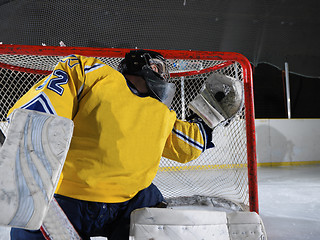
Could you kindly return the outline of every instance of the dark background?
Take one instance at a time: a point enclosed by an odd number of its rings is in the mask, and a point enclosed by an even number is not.
[[[120,0],[13,0],[0,0],[0,41],[4,44],[16,44],[58,46],[61,40],[67,46],[103,47],[166,49],[219,51],[238,52],[247,57],[252,64],[254,76],[255,112],[257,118],[287,118],[284,74],[283,70],[285,62],[289,63],[290,76],[291,110],[293,118],[320,118],[320,97],[319,93],[320,77],[320,17],[320,0],[307,0],[303,1],[293,0],[213,0],[138,0],[134,1]]]

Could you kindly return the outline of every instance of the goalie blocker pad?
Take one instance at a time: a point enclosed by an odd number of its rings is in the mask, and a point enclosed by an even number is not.
[[[34,230],[39,229],[48,210],[48,207],[58,183],[61,171],[68,151],[72,136],[73,130],[73,122],[66,118],[40,112],[22,109],[17,109],[11,114],[9,128],[6,140],[0,150],[0,207],[1,211],[0,224],[3,225]]]
[[[234,117],[242,109],[244,102],[244,97],[243,86],[242,82],[234,78],[216,73],[213,73],[206,81],[204,87],[194,100],[189,103],[188,107],[195,113],[204,120],[207,125],[212,129],[222,122],[225,122],[230,119]]]

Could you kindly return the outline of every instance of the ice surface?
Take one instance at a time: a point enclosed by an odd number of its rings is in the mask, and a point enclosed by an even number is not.
[[[282,167],[264,167],[258,169],[259,193],[260,215],[264,223],[269,240],[316,240],[320,239],[320,165],[312,165],[310,166]],[[6,227],[0,227],[0,240],[9,240],[9,233],[10,229]],[[106,238],[93,238],[99,240]],[[194,208],[199,208],[199,205]],[[207,211],[210,208],[206,207]]]
[[[258,170],[259,193],[260,215],[264,223],[269,240],[316,240],[320,239],[320,165],[312,165],[310,166],[284,167],[260,168]]]

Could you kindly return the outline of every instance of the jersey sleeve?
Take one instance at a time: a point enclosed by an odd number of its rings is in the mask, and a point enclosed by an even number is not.
[[[163,157],[183,163],[185,163],[195,159],[200,156],[201,153],[205,150],[207,145],[206,140],[207,142],[207,137],[206,132],[202,128],[201,124],[193,123],[188,122],[177,119],[175,123],[172,131],[167,139],[163,153]]]
[[[40,81],[21,98],[17,102],[9,111],[8,116],[15,108],[20,108],[39,111],[57,115],[71,119],[74,117],[77,111],[79,102],[81,98],[101,77],[101,72],[106,73],[102,68],[111,68],[95,58],[89,58],[77,55],[71,55],[62,59],[61,59],[55,67],[51,74]]]

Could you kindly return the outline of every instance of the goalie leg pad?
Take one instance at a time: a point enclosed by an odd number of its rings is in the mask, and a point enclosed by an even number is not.
[[[234,212],[228,213],[220,211],[205,210],[185,209],[167,209],[144,208],[135,210],[131,213],[130,232],[130,240],[158,239],[161,240],[178,240],[182,239],[195,240],[201,239],[220,240],[267,240],[267,235],[262,220],[258,214],[254,212]]]
[[[132,212],[130,226],[130,240],[154,239],[165,240],[181,240],[185,239],[192,240],[204,239],[217,240],[230,240],[228,232],[226,216],[226,212],[218,212],[198,210],[163,209],[151,208],[142,208]]]
[[[53,115],[39,112],[21,109],[17,109],[12,114],[7,137],[0,151],[0,207],[2,211],[0,218],[0,224],[9,226],[29,229],[34,230],[39,229],[46,213],[58,182],[71,140],[73,129],[73,122],[68,119]]]

